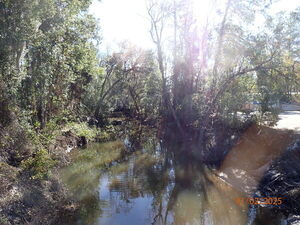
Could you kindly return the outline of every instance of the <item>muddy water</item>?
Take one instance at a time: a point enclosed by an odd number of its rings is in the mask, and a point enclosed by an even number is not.
[[[80,203],[80,209],[75,216],[64,220],[64,224],[100,225],[155,225],[166,224],[182,225],[186,224],[193,225],[242,225],[247,223],[248,217],[248,205],[237,203],[236,198],[251,196],[251,192],[270,163],[290,142],[290,133],[277,131],[267,128],[259,128],[255,126],[248,129],[240,139],[236,146],[230,151],[219,170],[209,170],[198,162],[191,159],[185,160],[183,156],[178,159],[169,151],[168,146],[163,146],[160,140],[148,135],[138,146],[134,152],[128,153],[131,149],[124,148],[124,143],[120,141],[91,145],[85,149],[74,152],[74,163],[62,172],[63,179],[75,198]],[[124,142],[128,146],[128,139]]]

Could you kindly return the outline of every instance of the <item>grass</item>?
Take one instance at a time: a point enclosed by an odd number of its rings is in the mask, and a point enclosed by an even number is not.
[[[101,174],[101,170],[107,169],[113,161],[120,159],[124,150],[124,146],[122,142],[118,141],[114,141],[112,142],[100,143],[91,144],[88,148],[79,150],[73,154],[74,162],[69,166],[63,169],[62,174],[62,178],[64,182],[78,200],[81,200],[88,197],[98,187]]]

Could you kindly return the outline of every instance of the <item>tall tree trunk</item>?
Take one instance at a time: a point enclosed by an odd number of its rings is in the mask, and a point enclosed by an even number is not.
[[[218,71],[219,63],[221,57],[221,53],[223,45],[224,38],[225,32],[225,27],[228,15],[232,0],[228,0],[226,4],[225,12],[224,13],[219,32],[216,52],[213,69],[213,78],[211,87],[208,94],[207,95],[206,104],[207,106],[202,119],[203,120],[201,126],[199,134],[199,145],[204,148],[205,142],[205,133],[210,122],[211,122],[210,117],[210,116],[214,109],[214,105],[216,101],[216,97],[214,96],[218,95],[215,92],[217,88]]]

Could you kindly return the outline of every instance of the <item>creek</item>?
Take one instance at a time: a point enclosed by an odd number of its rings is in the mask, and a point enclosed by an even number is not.
[[[229,152],[218,169],[209,169],[198,161],[191,158],[186,158],[182,155],[176,157],[176,145],[167,145],[152,132],[145,132],[137,137],[125,135],[123,139],[111,142],[90,144],[87,148],[75,150],[72,154],[73,163],[61,172],[63,180],[76,200],[80,205],[78,212],[71,218],[63,218],[65,224],[100,225],[181,225],[187,224],[192,225],[242,225],[247,223],[248,217],[248,204],[242,204],[237,200],[249,198],[272,160],[282,153],[291,141],[291,134],[287,132],[282,132],[268,128],[260,128],[253,126],[244,133],[236,144]],[[263,216],[267,220],[273,216],[267,214]],[[261,225],[269,224],[264,221]]]

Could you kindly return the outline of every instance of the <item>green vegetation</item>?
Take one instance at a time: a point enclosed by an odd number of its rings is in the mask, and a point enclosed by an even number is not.
[[[195,154],[203,156],[212,152],[222,143],[227,143],[231,134],[223,135],[223,139],[219,139],[220,134],[226,133],[226,129],[238,129],[251,120],[270,126],[274,125],[278,117],[279,105],[284,102],[299,102],[300,56],[299,40],[300,32],[300,8],[290,13],[268,14],[269,4],[262,0],[229,0],[214,7],[211,14],[214,19],[205,26],[201,26],[189,0],[147,1],[147,16],[150,22],[150,35],[154,44],[154,49],[144,49],[126,41],[120,44],[118,48],[106,54],[99,52],[100,34],[97,20],[88,11],[93,0],[1,0],[0,6],[0,164],[2,168],[11,167],[16,168],[20,180],[31,178],[24,190],[31,190],[30,186],[53,181],[58,168],[70,162],[68,151],[76,147],[82,146],[89,142],[115,140],[119,135],[136,131],[120,132],[119,126],[125,127],[128,121],[136,123],[138,132],[145,126],[158,127],[161,135],[176,136],[175,141],[192,141],[198,146],[189,151],[182,151],[177,154]],[[252,30],[253,22],[258,14],[266,18],[262,30]],[[86,161],[97,156],[96,152],[90,151],[79,157]],[[113,161],[119,157],[119,151],[110,150],[109,154]],[[98,163],[100,167],[111,162],[103,156]],[[0,213],[0,222],[6,223],[6,217]],[[1,173],[0,182],[8,182]],[[11,185],[4,190],[9,193]],[[8,218],[10,224],[14,218]],[[258,102],[255,109],[253,102]]]
[[[98,187],[99,179],[102,173],[95,173],[95,171],[103,171],[108,168],[111,163],[118,160],[122,158],[122,154],[124,150],[124,146],[122,142],[114,141],[115,142],[110,142],[98,144],[92,144],[88,147],[88,151],[84,151],[84,150],[77,152],[75,156],[76,160],[72,165],[63,170],[63,180],[68,184],[70,184],[69,187],[74,195],[73,198],[82,201],[86,197]],[[83,176],[77,176],[77,174],[83,174]]]
[[[201,28],[189,1],[148,1],[147,10],[151,26],[150,35],[156,48],[149,50],[140,48],[129,42],[122,42],[117,49],[108,54],[98,54],[99,30],[96,19],[87,12],[91,1],[52,1],[22,1],[18,2],[6,1],[0,4],[1,15],[0,34],[1,47],[0,58],[1,129],[5,130],[10,122],[18,123],[21,129],[26,133],[25,137],[38,149],[48,149],[62,130],[69,131],[80,137],[85,137],[87,141],[112,139],[112,128],[104,128],[110,124],[120,124],[129,118],[137,120],[145,124],[158,126],[162,122],[168,127],[178,130],[184,139],[193,132],[203,147],[211,140],[218,129],[213,124],[223,123],[236,124],[248,117],[251,111],[256,110],[258,121],[265,120],[267,114],[276,115],[274,107],[278,107],[281,102],[295,101],[294,93],[298,93],[299,71],[297,38],[299,34],[299,8],[291,13],[267,14],[268,5],[263,1],[229,1],[219,6],[215,6],[215,21]],[[249,26],[259,12],[266,17],[266,22],[262,30],[253,31]],[[256,109],[250,108],[254,101],[259,102]],[[181,18],[188,18],[184,23]],[[172,44],[165,44],[167,39]],[[169,24],[168,29],[163,24]]]
[[[70,131],[76,135],[77,136],[81,137],[81,136],[85,137],[88,141],[94,141],[97,136],[98,130],[94,127],[89,127],[86,123],[80,122],[82,123],[77,123],[71,122],[73,123],[68,123],[64,129],[62,130],[65,131]]]
[[[37,151],[33,158],[31,157],[27,159],[22,162],[22,166],[25,170],[30,171],[31,175],[31,178],[36,179],[40,179],[47,178],[49,170],[55,165],[55,161],[51,159],[49,155],[46,150],[42,149],[38,151]]]

